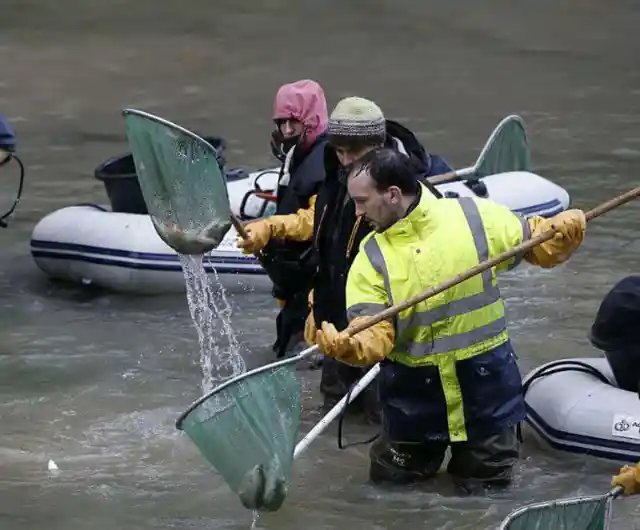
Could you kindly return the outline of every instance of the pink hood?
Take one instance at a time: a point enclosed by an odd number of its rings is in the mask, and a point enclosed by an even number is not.
[[[305,132],[302,138],[303,145],[310,146],[321,135],[327,131],[328,113],[324,92],[320,85],[312,80],[301,80],[293,83],[282,85],[276,94],[273,111],[273,120],[280,119],[295,118],[305,126]]]

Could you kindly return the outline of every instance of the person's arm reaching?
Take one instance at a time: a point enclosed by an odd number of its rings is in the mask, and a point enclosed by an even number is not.
[[[276,215],[250,223],[245,226],[248,238],[244,239],[239,236],[236,243],[238,247],[242,249],[244,254],[251,254],[261,250],[266,246],[271,239],[285,239],[302,242],[311,240],[313,236],[313,230],[315,210],[316,194],[309,200],[309,207],[305,209],[299,209],[295,214],[281,215]]]

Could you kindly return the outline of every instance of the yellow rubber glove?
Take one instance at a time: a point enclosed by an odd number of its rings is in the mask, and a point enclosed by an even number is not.
[[[553,238],[535,247],[524,256],[525,260],[532,264],[545,268],[551,268],[566,262],[583,241],[586,230],[586,218],[583,210],[571,209],[560,213],[548,219],[537,216],[528,219],[531,235],[531,239],[549,230],[553,227],[558,231]]]
[[[261,250],[266,246],[271,238],[282,239],[287,239],[300,242],[311,241],[313,234],[316,195],[313,195],[309,202],[309,208],[304,209],[300,209],[295,213],[287,215],[276,215],[250,223],[245,226],[248,236],[246,240],[239,236],[236,241],[237,247],[243,249],[243,254],[251,254]]]
[[[305,322],[304,335],[305,342],[310,345],[315,344],[316,340],[316,333],[317,331],[315,323],[315,318],[312,310],[307,317]]]
[[[304,338],[307,344],[311,345],[315,344],[316,332],[315,317],[313,311],[313,290],[310,290],[308,298],[308,308],[309,312],[305,322],[304,334]]]
[[[237,247],[242,249],[244,254],[253,254],[263,249],[268,244],[272,234],[272,219],[263,219],[244,226],[248,237],[245,239],[240,236],[237,237],[236,243]]]
[[[622,486],[624,489],[624,495],[630,495],[640,493],[640,463],[633,467],[626,465],[621,468],[619,474],[613,477],[611,483],[612,486]]]
[[[387,321],[383,321],[351,337],[344,331],[338,332],[334,325],[325,321],[316,334],[316,343],[322,352],[347,364],[356,365],[365,365],[374,364],[382,360],[392,351],[395,338],[395,332],[392,324]],[[351,321],[350,325],[354,325],[363,320],[368,320],[368,317],[358,317]]]

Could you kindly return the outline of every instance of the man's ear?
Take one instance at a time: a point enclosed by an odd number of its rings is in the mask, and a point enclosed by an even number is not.
[[[396,186],[390,186],[388,190],[391,201],[394,204],[398,204],[401,202],[402,198],[402,192],[400,188]]]

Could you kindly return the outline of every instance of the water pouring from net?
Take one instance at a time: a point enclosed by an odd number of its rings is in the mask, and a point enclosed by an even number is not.
[[[203,256],[179,255],[185,277],[188,305],[192,320],[197,331],[200,351],[200,364],[203,372],[202,391],[205,394],[224,381],[237,376],[246,371],[246,365],[242,357],[239,342],[231,321],[232,310],[224,289],[214,268],[215,281],[213,286],[209,280],[203,261]]]

